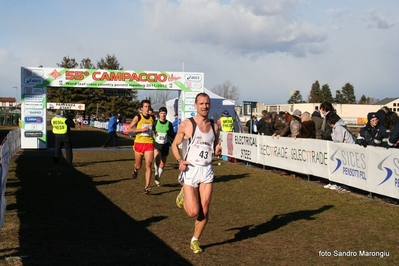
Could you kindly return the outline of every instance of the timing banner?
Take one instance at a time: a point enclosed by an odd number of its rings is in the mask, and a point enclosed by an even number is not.
[[[399,199],[399,149],[387,149],[380,147],[369,146],[366,148],[354,144],[336,143],[329,141],[310,139],[295,139],[287,137],[273,138],[265,136],[250,134],[221,132],[220,136],[222,143],[222,155],[246,161],[296,172],[322,177],[339,184]]]
[[[158,71],[128,70],[77,69],[58,68],[21,67],[21,118],[23,122],[21,129],[21,148],[27,148],[36,149],[47,148],[46,127],[46,114],[47,102],[46,87],[73,88],[112,89],[157,90],[174,90],[181,91],[181,95],[179,115],[182,120],[195,115],[196,111],[193,107],[192,98],[197,94],[204,91],[204,73],[198,72],[180,72]]]

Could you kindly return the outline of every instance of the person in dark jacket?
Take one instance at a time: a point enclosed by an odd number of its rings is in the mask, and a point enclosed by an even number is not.
[[[257,133],[261,135],[262,135],[263,127],[265,126],[266,122],[264,119],[265,115],[267,114],[267,110],[263,110],[262,113],[262,117],[258,120],[257,127]]]
[[[315,139],[316,137],[316,133],[315,124],[313,121],[309,112],[304,112],[301,117],[302,125],[300,133],[300,138],[311,138]]]
[[[111,141],[113,141],[114,148],[117,149],[118,147],[118,139],[116,130],[117,128],[118,123],[117,120],[117,114],[115,113],[110,113],[110,118],[108,122],[108,136],[106,140],[102,146],[103,148],[107,148],[108,143]]]
[[[381,146],[388,148],[393,147],[399,148],[398,145],[388,145],[388,141],[392,134],[394,130],[396,124],[399,118],[396,112],[388,111],[390,112],[386,113],[385,119],[384,126],[386,130],[387,136],[386,138],[383,138],[383,142],[382,142]],[[392,140],[391,144],[395,144],[399,141],[397,140],[392,139]]]
[[[375,112],[371,112],[367,114],[368,121],[365,127],[361,128],[358,136],[356,140],[356,144],[363,145],[361,146],[367,147],[367,145],[377,146],[381,146],[382,142],[382,140],[388,136],[385,127],[379,124],[379,120],[376,113]]]
[[[320,104],[320,108],[321,113],[324,117],[324,119],[321,130],[322,132],[322,139],[332,141],[331,132],[332,134],[332,128],[328,125],[327,121],[332,114],[335,113],[336,113],[331,103],[327,102],[324,102]]]
[[[284,114],[278,114],[274,112],[272,115],[273,116],[273,122],[274,132],[272,136],[273,137],[277,136],[275,137],[279,138],[281,135],[281,137],[285,137],[289,135],[290,133],[290,123],[286,118]]]
[[[312,118],[311,118],[314,123],[315,127],[316,137],[314,138],[318,139],[322,139],[322,131],[323,119],[320,114],[320,111],[316,110],[312,113]]]

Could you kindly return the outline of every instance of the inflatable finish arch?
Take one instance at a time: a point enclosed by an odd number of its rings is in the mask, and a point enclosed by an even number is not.
[[[46,109],[47,105],[47,87],[80,88],[124,89],[147,90],[173,90],[180,91],[179,112],[179,117],[183,120],[195,115],[194,100],[197,94],[204,91],[204,73],[198,72],[179,72],[128,70],[75,69],[60,68],[21,67],[21,148],[26,149],[47,149],[46,125],[47,115]]]

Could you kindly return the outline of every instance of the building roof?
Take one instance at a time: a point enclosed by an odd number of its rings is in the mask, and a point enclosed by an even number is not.
[[[16,102],[16,98],[12,97],[0,97],[0,102],[14,102],[12,103]]]
[[[386,98],[378,102],[374,103],[374,105],[385,105],[393,101],[398,99],[399,97],[395,97],[397,98]]]

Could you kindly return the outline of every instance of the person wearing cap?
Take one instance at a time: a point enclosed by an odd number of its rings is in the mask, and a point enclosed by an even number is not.
[[[388,135],[384,126],[380,125],[379,120],[377,116],[377,113],[373,112],[369,112],[367,116],[368,121],[365,127],[361,128],[359,132],[358,136],[355,143],[363,146],[366,147],[369,145],[376,146],[381,146],[382,142],[382,140],[388,136]]]
[[[62,147],[64,147],[66,154],[66,160],[68,165],[72,166],[73,155],[72,150],[72,146],[70,128],[74,128],[75,124],[72,119],[61,116],[61,110],[57,108],[56,112],[56,116],[52,118],[51,123],[53,127],[52,130],[55,136],[55,151],[53,159],[53,164],[58,164],[59,160],[62,155]]]
[[[230,116],[228,111],[226,110],[225,109],[222,113],[222,117],[217,121],[217,123],[219,126],[221,130],[221,131],[226,132],[233,132],[234,130],[234,119]]]
[[[174,132],[172,123],[166,119],[167,111],[167,107],[161,107],[158,113],[159,119],[156,120],[155,125],[155,129],[156,133],[154,136],[154,158],[155,178],[155,182],[157,186],[161,186],[161,176],[163,172],[166,163],[167,157],[169,154],[170,145],[173,140],[175,136],[175,132]]]
[[[115,113],[110,113],[110,119],[109,119],[107,128],[108,130],[108,136],[105,142],[102,146],[103,148],[107,148],[108,143],[112,140],[113,140],[114,148],[117,149],[118,147],[118,138],[116,132],[118,122],[117,121],[117,114]]]
[[[291,135],[292,138],[297,138],[301,136],[301,130],[302,126],[301,117],[302,113],[300,110],[296,109],[293,113],[292,115],[292,119],[290,123],[290,127]]]

